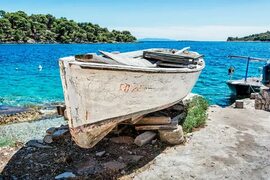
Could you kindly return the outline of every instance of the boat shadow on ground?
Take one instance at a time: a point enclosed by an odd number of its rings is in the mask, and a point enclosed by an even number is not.
[[[150,143],[140,147],[130,142],[130,137],[125,139],[119,140],[126,143],[118,143],[112,142],[112,135],[109,135],[92,148],[88,149],[84,149],[77,146],[71,139],[70,134],[69,134],[63,139],[61,139],[49,145],[43,144],[36,140],[32,140],[28,142],[15,153],[3,169],[2,173],[3,179],[40,179],[38,178],[47,179],[53,179],[58,175],[65,172],[71,172],[79,178],[104,179],[115,179],[124,175],[127,175],[135,171],[146,164],[151,161],[169,146],[161,142],[157,139]]]

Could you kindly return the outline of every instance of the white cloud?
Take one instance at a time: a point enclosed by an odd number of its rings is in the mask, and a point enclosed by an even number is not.
[[[181,40],[187,40],[218,41],[222,41],[226,40],[228,36],[236,37],[236,36],[240,37],[256,33],[267,32],[265,31],[270,30],[270,26],[226,26],[211,25],[207,26],[181,26],[159,27],[115,27],[111,29],[125,30],[129,30],[132,34],[138,38],[165,38]]]

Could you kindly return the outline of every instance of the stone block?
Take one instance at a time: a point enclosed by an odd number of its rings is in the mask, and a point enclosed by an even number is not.
[[[150,142],[155,138],[156,134],[156,133],[151,131],[147,131],[141,134],[135,138],[134,143],[139,146],[142,146]]]
[[[256,98],[258,95],[258,93],[251,93],[250,95],[250,99],[256,99]]]
[[[244,108],[244,101],[242,100],[236,100],[235,103],[235,108],[242,109]]]
[[[178,125],[178,128],[174,130],[159,130],[159,135],[162,142],[165,142],[173,145],[182,144],[184,141],[184,134],[182,128],[182,126],[180,125]]]

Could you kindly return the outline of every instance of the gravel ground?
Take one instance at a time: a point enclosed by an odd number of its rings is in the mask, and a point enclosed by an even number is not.
[[[231,107],[223,108],[214,106],[209,108],[209,119],[206,127],[194,133],[189,142],[184,146],[182,145],[169,148],[159,155],[153,161],[141,168],[131,175],[122,177],[122,179],[178,179],[269,179],[270,175],[270,112],[255,110],[253,106],[254,101],[247,100],[245,103],[245,109],[235,109]]]
[[[44,135],[46,134],[46,130],[51,127],[58,127],[62,125],[66,125],[67,123],[62,117],[60,118],[44,119],[42,120],[30,122],[26,122],[18,123],[7,125],[1,125],[0,128],[0,139],[4,140],[5,139],[16,141],[24,143],[30,140],[35,139],[43,139]]]

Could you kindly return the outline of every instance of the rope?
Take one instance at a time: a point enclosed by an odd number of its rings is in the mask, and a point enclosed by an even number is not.
[[[253,86],[249,85],[251,89],[253,92],[253,93],[257,92],[251,87]]]

